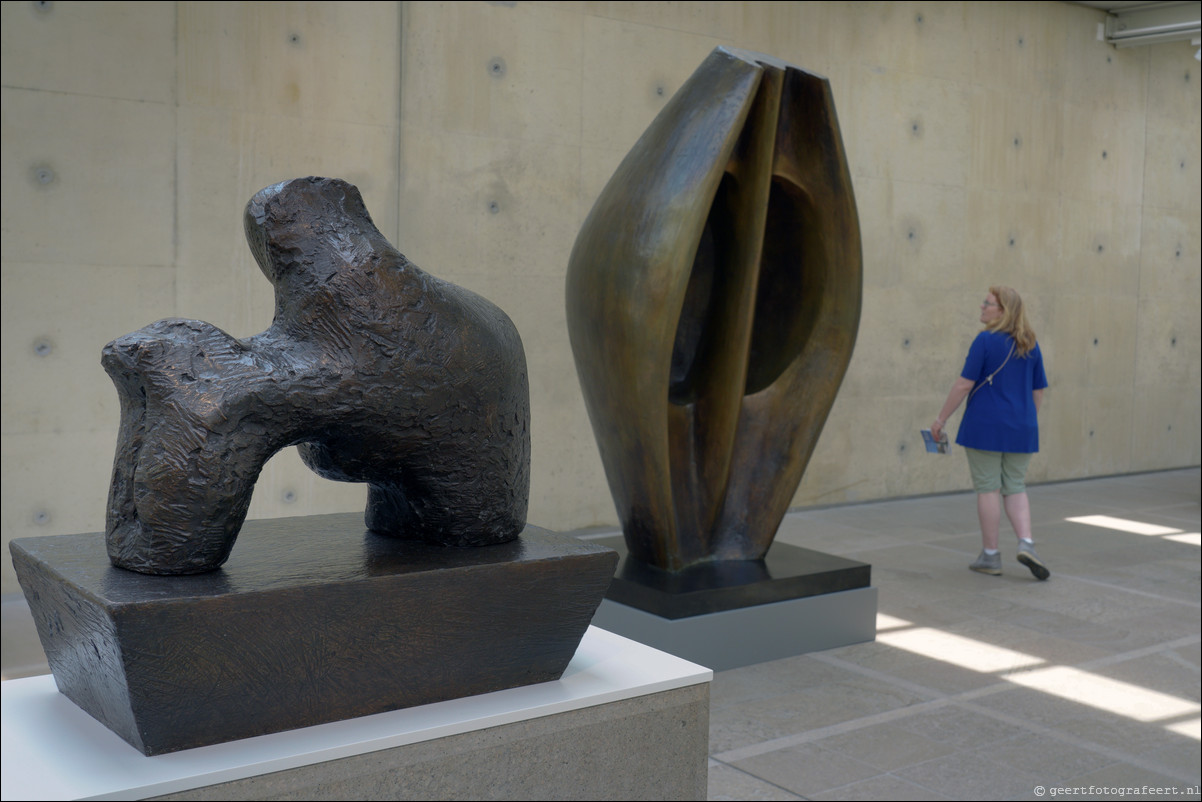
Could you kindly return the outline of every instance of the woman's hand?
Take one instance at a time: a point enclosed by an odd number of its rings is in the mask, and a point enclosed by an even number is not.
[[[976,382],[959,376],[954,383],[940,412],[931,428],[932,436],[938,441],[946,440],[944,429],[946,422],[964,400],[972,389]]]

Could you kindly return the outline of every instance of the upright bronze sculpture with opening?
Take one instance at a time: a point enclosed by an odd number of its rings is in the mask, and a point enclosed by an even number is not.
[[[725,561],[757,561],[765,556],[798,486],[851,358],[861,307],[861,247],[856,204],[828,81],[766,56],[721,48],[714,51],[674,96],[628,154],[598,198],[577,239],[569,265],[566,293],[569,331],[584,395],[631,559],[668,573]]]

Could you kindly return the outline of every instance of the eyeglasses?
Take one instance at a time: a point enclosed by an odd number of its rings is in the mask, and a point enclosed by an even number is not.
[[[981,307],[999,307],[1000,309],[1000,304],[986,300],[981,303]]]

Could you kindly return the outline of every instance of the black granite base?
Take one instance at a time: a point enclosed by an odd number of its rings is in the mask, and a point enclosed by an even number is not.
[[[762,561],[732,561],[707,563],[674,573],[659,570],[629,557],[624,540],[620,535],[589,541],[614,549],[620,557],[614,579],[606,595],[607,599],[671,620],[869,587],[871,578],[871,565],[783,543],[775,543]]]
[[[569,663],[614,573],[616,555],[604,546],[529,526],[514,543],[478,548],[442,548],[377,536],[364,530],[361,513],[247,522],[228,563],[219,571],[195,576],[145,576],[110,566],[101,533],[13,540],[12,558],[60,692],[144,753],[151,755],[557,679]]]

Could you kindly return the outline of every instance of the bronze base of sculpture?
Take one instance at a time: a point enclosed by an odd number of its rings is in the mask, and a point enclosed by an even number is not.
[[[613,575],[617,556],[599,545],[529,526],[512,542],[475,548],[447,548],[365,532],[361,513],[248,522],[236,544],[237,560],[212,573],[183,577],[147,576],[108,565],[103,533],[19,539],[10,544],[14,563],[60,692],[146,755],[153,755],[558,679],[571,659]]]
[[[618,568],[605,598],[668,619],[678,619],[868,587],[871,583],[871,565],[783,543],[774,544],[763,560],[717,561],[695,565],[681,571],[671,572],[657,569],[629,556],[623,536],[615,536],[591,541],[614,549],[619,555]]]

